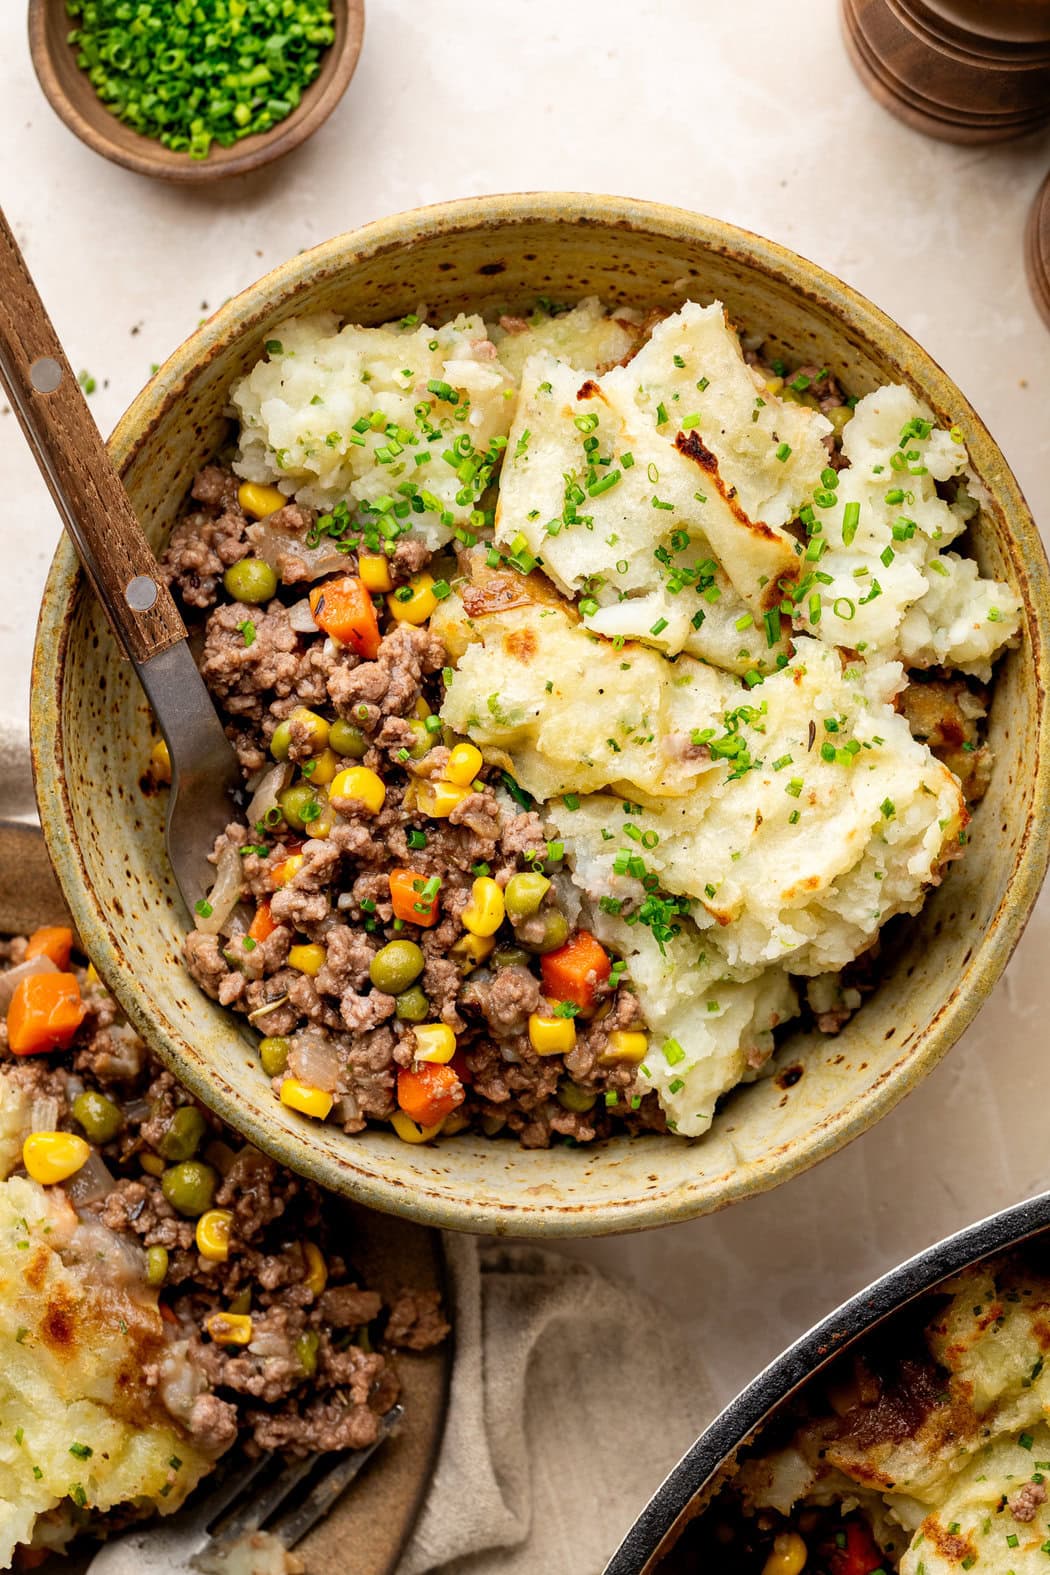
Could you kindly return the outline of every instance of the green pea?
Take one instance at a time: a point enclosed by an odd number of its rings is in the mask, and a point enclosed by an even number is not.
[[[361,759],[366,754],[369,744],[367,737],[358,727],[342,719],[338,719],[331,726],[329,734],[329,745],[339,756]]]
[[[210,1166],[194,1159],[176,1164],[165,1171],[161,1179],[163,1194],[168,1203],[178,1212],[189,1218],[198,1217],[212,1206],[217,1185],[217,1172]]]
[[[558,908],[548,908],[543,914],[544,926],[541,938],[537,940],[521,938],[521,944],[529,951],[540,955],[555,950],[564,944],[569,934],[569,924],[563,913]]]
[[[224,574],[224,586],[228,594],[236,601],[251,604],[259,604],[270,600],[276,593],[278,581],[275,570],[262,559],[246,558],[230,566]]]
[[[291,828],[298,830],[305,830],[309,820],[318,817],[310,815],[310,806],[317,804],[317,796],[312,787],[305,783],[300,783],[283,790],[278,796],[277,801],[284,819]]]
[[[285,1073],[290,1049],[289,1039],[279,1036],[263,1037],[258,1047],[262,1068],[267,1077],[273,1078]]]
[[[408,989],[422,973],[425,962],[424,954],[417,944],[408,940],[397,940],[391,942],[379,950],[372,959],[369,972],[372,984],[377,989],[396,997]]]
[[[295,1343],[295,1354],[300,1366],[306,1375],[311,1377],[316,1373],[319,1347],[319,1336],[316,1331],[307,1330],[298,1337]]]
[[[490,967],[497,969],[515,966],[526,967],[530,964],[530,956],[523,948],[508,946],[497,949],[492,954],[490,960]]]
[[[167,1250],[162,1246],[155,1245],[148,1248],[146,1254],[146,1278],[149,1285],[155,1287],[162,1285],[166,1279],[169,1262],[169,1255]]]
[[[845,426],[852,418],[854,411],[848,406],[834,406],[826,412],[827,417],[831,422],[836,436],[841,436]]]
[[[430,1013],[429,1001],[421,988],[417,985],[398,994],[396,998],[396,1014],[399,1020],[408,1022],[417,1023],[426,1021]]]
[[[112,1140],[124,1125],[124,1117],[119,1107],[100,1092],[86,1090],[77,1096],[72,1105],[72,1112],[75,1119],[82,1127],[88,1139],[95,1144],[102,1145]]]
[[[596,1102],[597,1096],[596,1092],[586,1090],[568,1079],[562,1079],[558,1085],[557,1096],[558,1102],[567,1110],[578,1113],[585,1113],[591,1110]]]
[[[273,733],[270,743],[270,752],[276,761],[286,761],[289,755],[291,740],[291,732],[290,721],[284,720],[278,724]]]
[[[196,1152],[205,1133],[206,1125],[203,1115],[195,1106],[186,1105],[178,1108],[174,1113],[166,1131],[155,1147],[162,1157],[170,1161],[177,1162],[191,1159]]]
[[[540,873],[520,873],[512,876],[506,886],[504,896],[507,915],[512,920],[525,917],[538,911],[545,895],[550,888],[551,882]]]

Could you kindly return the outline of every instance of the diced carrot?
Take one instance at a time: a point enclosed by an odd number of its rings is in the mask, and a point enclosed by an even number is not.
[[[249,937],[258,943],[263,943],[273,932],[278,927],[272,917],[269,898],[264,898],[259,903],[248,932]]]
[[[399,1107],[413,1120],[425,1127],[434,1125],[446,1118],[465,1098],[464,1088],[451,1063],[424,1063],[417,1069],[403,1069],[398,1073],[397,1094]]]
[[[27,1055],[67,1048],[84,1018],[86,1008],[81,999],[79,983],[75,975],[67,973],[45,973],[24,977],[15,988],[7,1013],[8,1042],[10,1051],[16,1055]]]
[[[378,651],[380,638],[377,615],[369,593],[359,578],[348,575],[335,580],[330,580],[312,590],[309,597],[311,610],[315,621],[326,633],[367,659],[373,659]]]
[[[884,1559],[867,1527],[857,1520],[847,1521],[845,1530],[846,1542],[844,1550],[836,1549],[833,1559],[836,1575],[872,1575],[884,1566]]]
[[[436,891],[430,896],[423,895],[428,878],[415,870],[404,868],[393,868],[388,876],[394,917],[424,927],[431,927],[438,921],[439,899]]]
[[[301,864],[301,860],[296,863],[291,862],[301,851],[303,844],[298,841],[291,841],[283,845],[284,856],[280,862],[271,866],[270,873],[274,886],[280,888],[288,882]]]
[[[68,926],[49,926],[37,929],[29,938],[25,956],[27,960],[40,956],[47,956],[61,971],[68,969],[73,941],[73,932]]]
[[[545,993],[555,1001],[568,1001],[584,1009],[594,1005],[597,986],[608,979],[611,969],[609,956],[590,932],[581,929],[575,932],[563,946],[542,956],[540,962]]]

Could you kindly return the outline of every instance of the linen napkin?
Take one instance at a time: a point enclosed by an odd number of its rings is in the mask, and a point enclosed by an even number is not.
[[[444,1443],[430,1491],[397,1575],[598,1575],[654,1489],[715,1411],[714,1398],[701,1353],[682,1339],[667,1311],[627,1283],[607,1278],[588,1265],[540,1248],[502,1245],[446,1234],[456,1351]]]

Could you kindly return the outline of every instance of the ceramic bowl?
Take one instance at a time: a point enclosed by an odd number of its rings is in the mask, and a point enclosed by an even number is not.
[[[64,541],[49,574],[36,645],[31,728],[41,817],[55,867],[89,951],[134,1024],[195,1093],[260,1147],[325,1185],[375,1206],[453,1228],[552,1237],[605,1233],[664,1224],[713,1210],[783,1181],[825,1157],[873,1124],[925,1075],[969,1024],[1006,964],[1037,894],[1048,859],[1047,648],[1050,626],[1048,567],[1037,531],[1004,458],[964,396],[913,340],[876,308],[819,268],[782,248],[708,217],[618,198],[549,194],[473,199],[383,220],[299,255],[223,306],[170,358],[120,421],[109,446],[150,539],[159,547],[180,510],[194,472],[227,439],[226,394],[289,313],[329,309],[368,325],[426,306],[436,322],[460,310],[528,309],[536,296],[678,306],[686,296],[723,298],[736,321],[767,334],[785,360],[826,364],[858,396],[891,379],[909,383],[946,423],[961,423],[989,502],[971,546],[984,572],[1013,582],[1025,604],[1024,642],[999,667],[989,728],[998,763],[991,788],[974,819],[972,847],[886,956],[882,983],[838,1037],[793,1035],[780,1048],[771,1076],[733,1093],[702,1140],[649,1136],[539,1152],[465,1133],[437,1146],[409,1146],[381,1130],[350,1138],[331,1125],[314,1125],[275,1102],[245,1031],[195,987],[178,961],[186,919],[165,860],[162,803],[139,788],[152,739],[145,701]]]
[[[920,1252],[861,1291],[800,1338],[750,1383],[696,1440],[655,1493],[603,1571],[603,1575],[649,1575],[658,1570],[669,1575],[683,1575],[701,1568],[686,1539],[678,1546],[691,1523],[702,1515],[734,1473],[737,1459],[822,1370],[899,1311],[946,1280],[990,1256],[1010,1251],[1050,1231],[1050,1192],[990,1216]]]
[[[214,145],[206,159],[198,160],[167,148],[118,119],[99,98],[67,37],[71,25],[63,0],[29,0],[29,32],[31,56],[38,81],[51,106],[71,131],[96,153],[134,172],[184,184],[203,184],[251,172],[285,155],[311,137],[337,106],[353,75],[362,46],[364,26],[364,0],[331,0],[336,38],[321,58],[319,74],[303,93],[297,108],[267,131],[246,137],[229,147]]]

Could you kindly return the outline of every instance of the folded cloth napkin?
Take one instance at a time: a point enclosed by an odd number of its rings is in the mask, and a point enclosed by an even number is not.
[[[445,1439],[431,1489],[397,1575],[598,1575],[644,1504],[714,1411],[714,1398],[700,1353],[680,1336],[669,1313],[627,1283],[606,1278],[590,1266],[539,1248],[489,1244],[446,1235],[456,1350]]]

